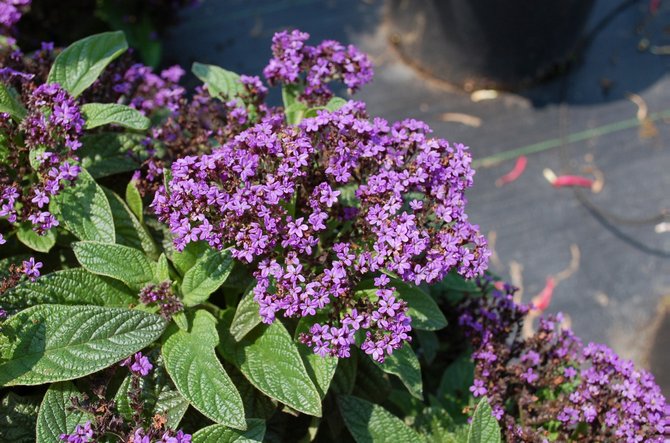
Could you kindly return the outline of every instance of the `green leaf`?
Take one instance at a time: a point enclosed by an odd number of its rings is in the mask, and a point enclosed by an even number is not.
[[[432,331],[416,330],[414,335],[417,337],[419,345],[419,349],[418,353],[429,365],[433,363],[437,354],[439,347],[439,341],[438,337],[436,333]]]
[[[407,302],[408,306],[408,314],[412,320],[412,327],[416,329],[425,330],[438,330],[446,327],[447,321],[437,304],[431,296],[418,287],[405,283],[397,279],[392,279],[390,285],[396,288],[400,298]]]
[[[411,347],[406,343],[401,349],[394,350],[392,354],[385,358],[384,364],[375,362],[384,372],[398,376],[413,397],[423,401],[423,388],[420,365],[418,360]]]
[[[298,99],[298,97],[302,92],[302,87],[296,84],[289,84],[287,85],[283,85],[281,90],[282,94],[282,103],[284,108],[287,109],[296,103]]]
[[[192,70],[193,74],[206,84],[209,92],[211,96],[225,100],[233,98],[239,95],[245,89],[240,81],[240,76],[235,73],[214,65],[201,64],[196,62],[192,66]]]
[[[156,280],[159,282],[165,282],[170,280],[170,272],[169,263],[166,255],[164,253],[160,255],[156,268]]]
[[[243,295],[236,309],[230,328],[230,333],[236,341],[240,341],[252,330],[259,324],[262,322],[259,313],[259,306],[254,300],[253,288],[255,287],[255,282],[249,286]]]
[[[348,102],[344,99],[339,97],[332,97],[326,105],[326,109],[327,109],[332,112],[332,111],[336,111],[338,110]]]
[[[153,359],[154,368],[148,376],[139,378],[139,387],[142,394],[144,419],[148,421],[158,413],[167,419],[167,426],[173,429],[177,428],[189,405],[188,400],[183,397],[175,387],[164,367],[162,359],[158,357]],[[132,375],[128,375],[124,380],[119,388],[115,397],[116,406],[120,413],[128,420],[132,419],[133,411],[130,405],[129,397]]]
[[[240,370],[255,387],[266,395],[277,400],[298,411],[315,416],[321,416],[321,399],[318,391],[309,377],[293,339],[280,321],[276,321],[270,325],[263,325],[256,328],[243,339],[239,347],[235,349],[235,360]]]
[[[349,358],[339,359],[335,374],[331,382],[331,388],[334,393],[347,395],[352,393],[355,383],[357,374],[358,360],[358,353],[353,353]]]
[[[27,112],[25,108],[20,101],[18,94],[10,87],[1,83],[0,84],[0,112],[9,114],[18,121],[22,120],[25,116]]]
[[[123,32],[118,31],[98,34],[87,37],[70,45],[57,56],[52,66],[47,79],[47,83],[58,83],[75,97],[79,96],[86,89],[97,79],[109,63],[126,51],[128,47]]]
[[[113,307],[125,307],[137,302],[137,294],[120,282],[90,273],[81,268],[73,268],[59,271],[42,276],[33,282],[26,280],[3,295],[3,306],[7,309],[18,310],[41,304],[93,305]]]
[[[114,222],[116,238],[116,243],[144,251],[150,258],[157,258],[160,253],[150,233],[147,229],[135,216],[119,195],[104,187],[103,189],[110,205],[114,218]]]
[[[88,241],[80,241],[72,245],[76,257],[83,267],[95,274],[103,275],[114,278],[123,282],[133,289],[139,289],[154,279],[155,263],[149,261],[145,255],[139,250],[126,246]]]
[[[85,120],[85,129],[92,129],[100,126],[112,124],[131,129],[138,130],[147,130],[150,126],[150,120],[139,111],[128,106],[116,103],[87,103],[82,105],[81,109]]]
[[[181,288],[184,297],[183,301],[186,306],[192,306],[206,301],[209,296],[221,286],[228,276],[234,265],[234,261],[230,252],[226,250],[222,251],[217,251],[210,248],[197,260],[194,266],[185,273],[182,283]]]
[[[198,310],[194,314],[191,331],[176,330],[163,344],[162,351],[165,366],[179,392],[202,414],[218,423],[242,430],[246,429],[244,409],[240,395],[219,361],[214,350],[219,341],[215,318],[205,310]]]
[[[82,161],[82,165],[93,177],[98,178],[138,169],[141,165],[141,161],[138,162],[137,155],[132,156],[128,154],[144,150],[141,144],[144,136],[140,134],[124,133],[99,133],[97,134],[87,134],[82,139],[83,146],[77,151]]]
[[[316,388],[319,393],[321,399],[323,399],[327,393],[338,366],[338,358],[329,356],[322,357],[314,353],[313,350],[305,345],[299,344],[298,349],[308,374],[314,383]],[[295,333],[295,338],[297,341],[301,333],[307,333],[315,320],[304,317],[298,323]]]
[[[91,415],[78,410],[68,410],[72,405],[71,398],[78,397],[81,401],[82,395],[71,382],[53,383],[46,392],[39,410],[36,429],[37,443],[51,443],[60,441],[60,434],[71,434],[75,429],[77,425],[84,425],[87,421],[93,418]]]
[[[171,259],[175,267],[181,275],[184,275],[187,271],[193,267],[198,260],[198,258],[205,254],[208,249],[210,249],[209,245],[204,241],[190,242],[186,246],[181,252],[174,252],[171,257]]]
[[[380,406],[353,396],[338,396],[338,402],[339,408],[348,429],[357,443],[371,443],[422,442],[425,440],[421,436],[395,416]]]
[[[44,253],[49,252],[56,242],[56,235],[53,229],[45,232],[44,235],[40,235],[32,229],[32,225],[23,223],[17,228],[17,237],[19,241],[33,250]]]
[[[375,403],[381,403],[387,398],[391,391],[391,383],[388,375],[383,372],[366,354],[359,350],[357,352],[358,359],[358,364],[356,368],[356,380],[354,390],[359,397],[363,397]]]
[[[125,196],[126,201],[128,206],[132,211],[135,216],[141,222],[143,222],[143,204],[142,197],[136,185],[135,181],[131,180],[126,187]]]
[[[217,424],[206,427],[199,430],[192,436],[192,443],[259,443],[263,442],[266,428],[264,420],[256,419],[249,419],[247,422],[247,431],[241,431],[228,428],[222,425]]]
[[[142,349],[158,338],[165,327],[165,321],[159,316],[139,311],[108,307],[53,305],[46,304],[29,308],[9,318],[3,325],[3,332],[10,337],[10,345],[0,349],[0,386],[23,385],[34,385],[82,377],[105,368]]]
[[[474,364],[468,355],[457,359],[446,369],[442,375],[438,389],[436,393],[438,400],[447,411],[451,415],[455,418],[463,417],[462,410],[469,403],[471,396],[469,389],[473,382],[474,376]]]
[[[39,404],[39,400],[32,397],[23,397],[9,391],[0,402],[0,441],[4,442],[19,443],[33,443],[35,440],[35,430],[37,419]]]
[[[468,432],[467,443],[501,443],[501,434],[500,427],[495,417],[493,417],[491,408],[486,397],[483,397],[476,407]]]
[[[115,229],[110,205],[102,189],[86,171],[82,170],[73,186],[64,188],[54,201],[58,206],[58,211],[65,228],[81,240],[89,240],[107,243],[115,243]]]

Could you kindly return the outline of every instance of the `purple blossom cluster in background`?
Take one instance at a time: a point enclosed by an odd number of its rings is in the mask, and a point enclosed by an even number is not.
[[[6,218],[10,223],[29,222],[35,231],[41,235],[59,223],[47,209],[50,201],[77,178],[80,170],[75,152],[81,145],[80,138],[83,132],[84,121],[77,103],[70,95],[57,84],[43,84],[34,88],[28,95],[26,116],[18,125],[9,113],[0,113],[0,131],[5,135],[8,149],[8,153],[0,158],[0,217]],[[23,85],[28,91],[34,86],[31,82],[32,76],[25,78],[14,76],[13,82]]]
[[[136,443],[191,443],[192,439],[191,435],[183,432],[182,430],[174,431],[167,430],[158,432],[154,429],[137,428],[131,434],[130,439],[125,441]],[[91,421],[87,421],[84,425],[77,425],[71,434],[62,434],[59,436],[60,440],[70,443],[84,443],[95,442],[95,437],[96,433],[93,428]]]
[[[321,110],[298,126],[286,125],[280,115],[271,115],[207,155],[182,157],[173,164],[169,190],[159,189],[152,205],[160,219],[170,226],[178,251],[191,241],[205,240],[217,250],[229,246],[234,257],[246,263],[257,262],[255,296],[264,322],[273,322],[278,311],[287,317],[315,316],[317,312],[330,311],[334,320],[311,329],[311,336],[303,339],[319,353],[348,357],[354,330],[368,329],[363,348],[378,360],[403,344],[410,329],[405,305],[381,282],[372,297],[357,295],[356,286],[366,275],[389,271],[414,284],[437,282],[453,269],[470,278],[484,271],[489,255],[484,237],[466,220],[464,191],[472,185],[471,158],[465,146],[430,137],[428,125],[412,119],[392,124],[380,118],[369,119],[363,102],[348,102],[337,111]]]
[[[572,441],[579,436],[579,441],[600,442],[664,442],[670,408],[651,374],[642,370],[636,370],[633,363],[622,359],[606,346],[591,344],[584,347],[579,339],[568,329],[561,327],[562,315],[540,318],[538,329],[530,338],[521,335],[523,322],[529,308],[515,303],[513,299],[514,287],[497,284],[491,289],[492,282],[484,280],[482,284],[488,295],[465,302],[459,322],[474,347],[475,379],[470,390],[475,397],[487,396],[493,408],[493,413],[501,423],[507,441],[536,442],[550,437],[556,441]]]
[[[161,314],[164,318],[169,319],[175,314],[183,310],[183,304],[179,298],[173,293],[171,286],[171,282],[167,281],[158,285],[150,284],[140,290],[139,299],[143,304],[148,305],[154,304],[158,306]]]
[[[20,266],[16,264],[10,265],[5,275],[0,278],[0,296],[21,282],[25,278],[34,282],[40,275],[40,270],[43,266],[43,263],[35,260],[33,256],[25,260],[23,260]],[[6,310],[2,309],[2,300],[0,297],[0,321],[5,319],[8,314]],[[4,242],[0,241],[0,245]],[[0,240],[3,238],[0,235]]]
[[[0,35],[10,39],[8,43],[13,44],[14,40],[10,37],[14,34],[14,27],[29,7],[31,3],[31,0],[0,0]]]
[[[326,40],[315,46],[310,46],[305,43],[309,38],[309,34],[298,30],[277,32],[274,36],[272,42],[272,49],[273,57],[264,70],[264,75],[271,85],[281,84],[286,85],[299,84],[305,88],[299,98],[309,104],[326,104],[333,94],[327,83],[336,80],[340,80],[346,85],[350,92],[354,92],[373,79],[372,65],[367,55],[361,52],[353,45],[346,46],[336,41]]]

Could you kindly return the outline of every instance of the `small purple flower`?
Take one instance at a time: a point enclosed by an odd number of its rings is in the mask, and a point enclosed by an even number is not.
[[[91,427],[91,422],[87,421],[84,425],[85,426],[77,425],[75,429],[72,434],[61,434],[59,437],[61,441],[65,441],[69,443],[87,443],[93,441],[93,431]]]
[[[484,384],[485,383],[481,380],[476,379],[471,387],[469,389],[471,393],[472,391],[473,396],[478,397],[486,395],[488,391]]]
[[[35,281],[40,275],[39,269],[43,267],[43,264],[40,262],[36,262],[34,258],[32,256],[27,260],[23,261],[23,272],[31,281]]]
[[[135,375],[142,377],[147,376],[153,368],[153,366],[147,357],[140,352],[139,352],[130,357],[129,357],[119,365],[129,367],[129,370]]]

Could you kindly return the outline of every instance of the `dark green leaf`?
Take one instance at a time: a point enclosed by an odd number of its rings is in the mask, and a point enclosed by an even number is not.
[[[249,419],[247,422],[247,431],[241,431],[229,428],[218,424],[206,427],[193,434],[192,443],[249,443],[262,442],[265,434],[265,421],[258,419]]]
[[[423,400],[423,388],[420,364],[411,347],[406,343],[402,348],[395,350],[385,359],[384,363],[376,363],[384,372],[398,376],[401,381],[412,395],[419,400]]]
[[[61,441],[59,437],[62,434],[71,434],[75,429],[77,425],[84,425],[87,420],[91,420],[93,417],[85,413],[78,410],[74,411],[67,409],[72,406],[71,398],[76,397],[81,398],[81,394],[71,382],[52,383],[45,395],[39,410],[36,433],[37,437],[37,443],[52,443]]]
[[[197,260],[194,266],[185,273],[182,283],[181,288],[184,297],[183,301],[186,306],[192,306],[206,301],[209,296],[221,286],[228,276],[233,268],[234,262],[230,251],[217,251],[210,248]]]
[[[493,417],[491,408],[486,397],[483,397],[478,404],[473,415],[472,421],[469,427],[468,434],[467,443],[501,443],[501,436],[500,427],[495,417]]]
[[[303,344],[299,344],[298,349],[308,374],[314,383],[316,388],[319,393],[321,399],[323,399],[328,391],[331,382],[338,366],[338,359],[335,357],[322,357],[314,353],[312,349]],[[314,319],[303,318],[299,322],[295,332],[295,338],[297,341],[301,333],[307,333]]]
[[[259,313],[259,306],[254,300],[253,289],[255,285],[254,282],[244,293],[235,311],[235,314],[230,327],[230,333],[236,341],[239,341],[259,324],[262,322]]]
[[[357,443],[375,443],[424,442],[423,438],[399,419],[380,406],[353,396],[338,396],[338,403],[340,412],[344,418],[347,427]]]
[[[25,116],[27,112],[26,110],[20,101],[18,94],[10,87],[0,83],[0,112],[9,114],[18,121],[22,120]]]
[[[98,34],[87,37],[70,45],[57,56],[52,66],[47,79],[47,83],[58,83],[66,90],[76,97],[94,83],[109,63],[126,51],[128,47],[123,32],[118,31]]]
[[[102,189],[86,171],[82,169],[74,186],[64,188],[54,201],[58,206],[58,211],[65,228],[80,239],[96,241],[107,243],[115,243],[115,229],[110,205]]]
[[[85,103],[81,108],[85,121],[85,129],[92,129],[100,126],[112,124],[131,129],[138,130],[145,130],[149,128],[150,124],[150,120],[139,111],[128,106],[116,103]]]
[[[88,306],[47,305],[33,306],[9,318],[3,325],[3,333],[10,337],[10,345],[0,349],[0,386],[23,385],[34,385],[82,377],[107,367],[140,350],[158,338],[165,327],[165,321],[158,316],[144,312],[126,309]]]
[[[21,243],[36,251],[46,253],[56,244],[56,237],[55,230],[50,230],[41,235],[37,234],[32,228],[32,225],[23,223],[17,228],[17,237]]]
[[[125,196],[126,201],[128,206],[140,222],[143,222],[143,204],[142,197],[138,189],[134,180],[131,180],[126,187]]]
[[[90,273],[83,268],[73,268],[59,271],[41,276],[34,282],[26,281],[11,289],[3,295],[3,306],[7,309],[18,310],[41,304],[93,305],[113,307],[125,307],[137,302],[137,294],[118,281]]]
[[[217,66],[198,63],[197,62],[192,65],[192,71],[199,79],[205,83],[211,96],[224,100],[228,100],[237,96],[245,89],[239,79],[239,75],[233,72],[229,71]]]
[[[259,326],[245,337],[235,351],[235,358],[237,365],[245,376],[258,390],[298,411],[315,416],[321,416],[321,399],[319,393],[308,375],[299,353],[292,338],[280,321],[276,321],[272,324]]]
[[[73,249],[78,261],[90,272],[111,277],[123,282],[133,289],[139,289],[154,279],[155,271],[155,263],[149,261],[145,255],[139,250],[126,246],[87,241],[73,243]]]
[[[151,235],[147,229],[135,216],[130,209],[117,194],[103,187],[104,191],[114,215],[114,222],[116,237],[116,243],[144,251],[150,257],[156,259],[160,253]]]
[[[221,424],[242,430],[246,428],[243,403],[239,393],[235,387],[216,356],[214,348],[220,343],[216,326],[216,319],[206,311],[201,309],[194,313],[190,333],[179,329],[171,335],[165,342],[162,348],[165,367],[178,390],[196,409],[209,418]]]
[[[39,399],[30,397],[23,397],[9,391],[0,402],[0,441],[4,442],[19,443],[31,443],[35,441],[35,430],[37,419],[39,404]]]
[[[86,168],[93,177],[98,178],[138,169],[141,165],[141,161],[137,160],[137,151],[143,150],[141,143],[144,137],[140,134],[124,133],[99,133],[97,134],[87,134],[82,139],[83,146],[78,150],[78,154],[82,160],[82,166]]]
[[[181,275],[183,275],[194,266],[199,257],[203,256],[210,247],[205,241],[189,242],[181,252],[174,252],[171,257],[171,259],[175,267]]]

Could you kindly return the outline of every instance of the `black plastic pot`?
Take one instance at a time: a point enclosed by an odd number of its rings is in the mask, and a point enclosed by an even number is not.
[[[389,0],[388,8],[392,40],[405,60],[428,75],[469,90],[489,88],[504,89],[516,89],[550,76],[555,73],[573,57],[583,35],[585,25],[595,0]]]

